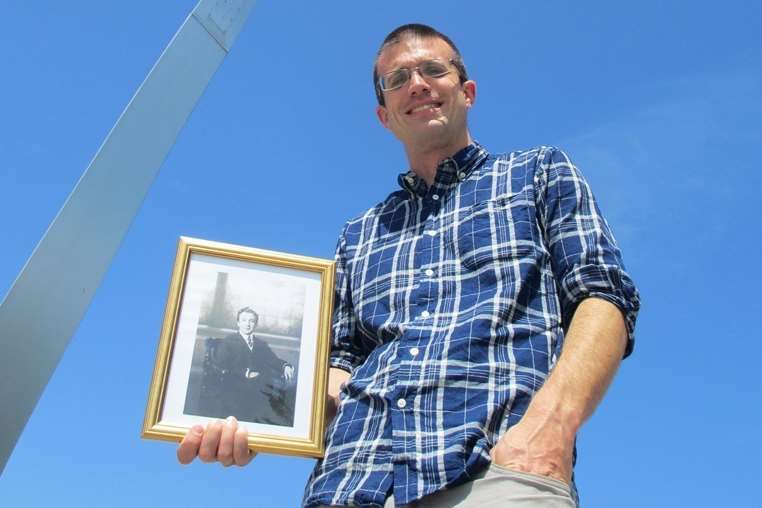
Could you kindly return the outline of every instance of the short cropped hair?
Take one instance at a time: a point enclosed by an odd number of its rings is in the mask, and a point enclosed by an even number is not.
[[[241,320],[240,319],[240,315],[244,313],[250,313],[254,315],[256,323],[258,323],[259,319],[259,317],[258,313],[251,308],[247,306],[242,308],[237,312],[237,321]]]
[[[407,38],[438,38],[444,41],[452,48],[454,55],[452,62],[457,70],[461,84],[465,83],[468,79],[468,75],[460,52],[452,40],[446,35],[427,25],[415,23],[399,26],[387,35],[378,51],[374,62],[373,71],[373,82],[376,95],[379,105],[384,106],[385,100],[380,86],[377,65],[378,60],[384,50],[393,45],[398,43]]]

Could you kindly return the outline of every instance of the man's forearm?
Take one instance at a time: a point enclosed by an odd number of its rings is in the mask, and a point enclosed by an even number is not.
[[[584,421],[589,418],[603,397],[621,361],[625,349],[627,337],[623,318],[620,309],[606,300],[595,298],[587,298],[578,305],[566,336],[561,356],[546,382],[536,394],[527,410],[527,415],[531,416],[535,413],[552,411],[565,421],[569,431],[575,434]]]
[[[493,461],[505,467],[555,478],[569,483],[572,476],[572,460],[575,436],[582,423],[590,416],[602,398],[615,373],[623,355],[626,343],[624,320],[618,308],[605,300],[589,297],[580,303],[575,313],[564,343],[562,354],[546,382],[535,395],[521,420],[503,435],[491,452]]]

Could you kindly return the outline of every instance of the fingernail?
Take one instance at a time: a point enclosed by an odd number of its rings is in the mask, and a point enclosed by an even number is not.
[[[226,420],[229,425],[231,425],[237,422],[236,418],[233,416],[229,416]]]
[[[193,434],[199,436],[203,435],[204,430],[202,426],[200,425],[194,425],[191,430],[192,430]]]

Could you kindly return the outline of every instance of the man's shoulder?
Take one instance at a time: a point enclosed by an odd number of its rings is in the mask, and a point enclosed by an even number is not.
[[[569,158],[562,149],[552,145],[539,145],[534,147],[506,152],[492,154],[492,159],[496,161],[501,161],[510,162],[512,166],[524,165],[534,167],[542,163],[551,161],[560,157]]]
[[[491,163],[481,168],[482,174],[499,178],[510,188],[520,185],[543,186],[562,177],[573,175],[577,178],[581,178],[581,174],[573,163],[568,153],[556,146],[550,145],[540,145],[531,148],[496,154],[491,155]]]
[[[410,192],[400,189],[390,193],[386,198],[357,215],[346,221],[343,229],[346,231],[355,227],[361,226],[371,220],[373,220],[380,216],[398,211],[401,207],[405,207],[410,197]]]
[[[237,333],[231,333],[219,339],[215,339],[216,341],[216,347],[226,349],[224,350],[234,349],[245,345],[241,336]]]
[[[265,347],[270,350],[269,342],[264,339],[263,339],[255,334],[251,336],[255,347],[258,345],[261,347]]]

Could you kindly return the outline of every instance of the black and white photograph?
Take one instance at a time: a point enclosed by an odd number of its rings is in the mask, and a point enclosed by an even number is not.
[[[237,281],[237,289],[230,281],[230,272],[220,270],[217,274],[214,290],[203,305],[197,329],[184,412],[201,416],[224,418],[233,415],[240,421],[292,426],[294,417],[296,374],[294,365],[298,365],[304,302],[304,288],[302,283],[274,282],[257,280],[257,276]]]
[[[322,446],[324,398],[327,368],[328,335],[332,301],[333,261],[187,238],[180,238],[144,427],[145,437],[176,440],[191,426],[233,417],[247,426],[251,449],[289,454],[318,455]]]

